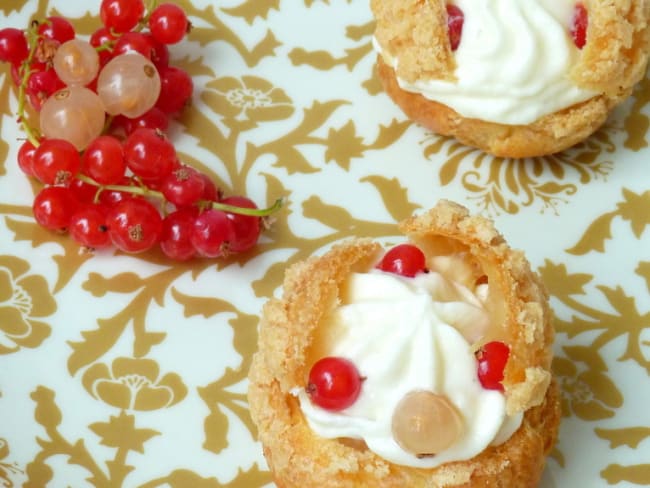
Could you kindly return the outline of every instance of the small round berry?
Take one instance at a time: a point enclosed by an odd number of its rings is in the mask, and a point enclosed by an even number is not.
[[[106,218],[105,210],[100,205],[91,205],[87,204],[81,206],[71,217],[68,228],[70,235],[75,242],[92,249],[97,249],[107,247],[111,244]]]
[[[75,38],[75,32],[74,28],[70,22],[64,18],[57,16],[48,17],[39,27],[38,30],[39,35],[45,38],[57,41],[61,44]]]
[[[185,12],[178,5],[167,3],[163,3],[154,9],[149,18],[149,27],[152,35],[155,39],[164,44],[174,44],[180,41],[187,33],[189,24]]]
[[[172,66],[168,66],[160,69],[160,84],[161,82],[160,93],[155,105],[167,114],[174,114],[179,112],[189,103],[193,90],[193,84],[192,79],[188,73],[183,69]]]
[[[108,212],[107,221],[110,237],[114,245],[119,249],[128,253],[137,253],[145,251],[153,247],[159,240],[162,230],[162,218],[159,212],[151,203],[144,199],[129,198],[119,203]]]
[[[43,227],[47,229],[62,232],[66,230],[72,216],[77,209],[79,204],[70,188],[59,186],[45,186],[36,196],[33,203],[33,212],[36,222]]]
[[[254,247],[258,240],[261,230],[260,221],[260,217],[246,215],[235,213],[227,213],[228,217],[232,223],[234,231],[234,237],[230,244],[230,248],[232,252],[244,252]],[[255,203],[247,197],[239,196],[231,196],[222,200],[222,203],[242,208],[256,209],[257,207]]]
[[[417,273],[426,272],[426,259],[423,252],[417,247],[411,244],[400,244],[390,249],[384,256],[377,266],[378,269],[407,277],[414,277]]]
[[[104,26],[119,33],[127,32],[134,28],[143,16],[145,8],[143,0],[102,0],[99,11],[100,18]]]
[[[124,155],[128,168],[136,175],[146,180],[156,180],[160,182],[175,169],[177,162],[176,152],[174,146],[166,137],[163,133],[150,129],[142,128],[134,131],[127,139],[124,144]]]
[[[42,182],[46,184],[61,184],[66,185],[70,183],[73,177],[77,175],[81,166],[81,158],[76,148],[68,141],[61,139],[46,139],[35,149],[32,167],[35,176]]]
[[[181,166],[180,168],[173,171],[162,180],[161,190],[166,199],[177,207],[189,206],[195,204],[202,196],[204,189],[204,181],[201,177],[198,171],[188,166]]]
[[[504,376],[504,370],[510,354],[510,348],[502,342],[498,341],[492,341],[483,345],[477,354],[478,368],[478,378],[484,389],[503,391],[504,389],[502,383]]]
[[[34,156],[36,151],[36,147],[32,143],[31,141],[27,140],[20,146],[17,157],[18,167],[28,176],[35,176],[33,166]]]
[[[160,240],[160,245],[161,249],[166,256],[177,261],[185,261],[191,259],[196,255],[196,251],[192,242],[191,237],[197,215],[197,211],[193,208],[184,208],[171,213],[164,218],[163,223],[163,228]]]
[[[18,29],[9,27],[0,30],[0,62],[8,62],[15,66],[17,66],[27,58],[29,50],[26,38],[24,32]]]
[[[428,456],[438,454],[453,445],[461,436],[463,432],[463,422],[460,414],[448,397],[425,390],[416,390],[408,393],[398,402],[392,417],[392,431],[394,439],[404,450],[418,456]]]
[[[306,391],[315,405],[330,411],[339,411],[349,407],[356,401],[361,391],[362,379],[354,363],[346,358],[329,356],[320,359],[311,367]]]
[[[222,211],[210,208],[200,213],[195,220],[191,236],[191,241],[198,254],[202,256],[211,258],[228,256],[230,252],[230,243],[234,237],[234,230],[231,222],[226,213]]]
[[[106,135],[97,137],[87,147],[82,156],[82,171],[99,184],[106,185],[113,185],[118,183],[124,177],[126,169],[126,163],[124,159],[124,152],[121,142],[117,139],[111,136]]]

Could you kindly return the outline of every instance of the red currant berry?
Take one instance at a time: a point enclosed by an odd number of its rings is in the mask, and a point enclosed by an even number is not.
[[[582,49],[586,43],[588,23],[588,12],[585,6],[581,3],[577,3],[574,12],[570,32],[573,38],[575,44],[578,49]]]
[[[77,178],[75,178],[70,182],[69,187],[73,192],[78,201],[85,203],[93,203],[97,194],[99,189],[95,186],[85,182]]]
[[[148,59],[151,59],[154,51],[154,47],[149,36],[139,32],[126,32],[120,36],[115,45],[112,53],[113,57],[133,51],[138,52]]]
[[[244,252],[254,247],[258,240],[261,230],[259,217],[233,213],[227,213],[228,218],[231,220],[234,231],[234,237],[230,243],[230,250],[233,252]],[[246,197],[240,196],[231,196],[222,200],[222,203],[242,208],[256,209],[257,207],[253,201]]]
[[[455,51],[459,46],[462,36],[462,32],[464,21],[464,12],[456,5],[449,4],[446,6],[447,14],[447,23],[449,39],[452,51]]]
[[[82,166],[84,173],[97,182],[103,185],[112,185],[116,184],[124,177],[126,169],[126,164],[122,145],[119,140],[111,136],[99,136],[90,143],[85,150],[82,159]]]
[[[111,242],[106,221],[106,214],[103,208],[98,205],[82,205],[72,216],[69,223],[69,231],[70,235],[75,242],[92,249],[97,249],[109,246]]]
[[[66,140],[60,139],[44,139],[34,153],[33,168],[35,176],[42,182],[46,184],[62,184],[67,185],[79,171],[81,164],[81,159],[76,147]]]
[[[164,44],[156,40],[153,36],[149,35],[149,40],[152,46],[151,59],[155,66],[159,70],[168,66],[170,56],[169,49],[166,44]]]
[[[197,254],[191,239],[195,221],[198,214],[195,208],[184,208],[171,213],[163,219],[163,228],[160,240],[160,245],[161,249],[166,256],[177,261],[185,261],[191,259]]]
[[[230,252],[230,243],[234,237],[234,230],[231,222],[224,211],[213,209],[207,209],[197,216],[192,230],[191,241],[198,254],[202,256],[211,258],[223,256],[227,256]]]
[[[50,68],[40,71],[36,71],[30,74],[26,88],[26,93],[28,96],[31,104],[35,110],[40,111],[42,104],[52,95],[59,90],[65,87],[65,84],[59,78],[54,69]]]
[[[102,0],[99,11],[101,20],[104,26],[117,32],[122,33],[127,32],[134,28],[144,14],[144,2],[141,0]]]
[[[221,200],[221,193],[220,191],[210,177],[204,173],[199,173],[204,182],[204,190],[201,199],[206,201],[217,202]]]
[[[340,411],[352,405],[357,399],[361,391],[362,379],[356,367],[350,360],[339,357],[324,357],[315,363],[310,370],[306,391],[314,404],[324,409],[332,411]]]
[[[162,230],[162,219],[159,212],[151,203],[144,199],[138,199],[130,198],[119,203],[108,213],[107,220],[110,237],[114,245],[119,249],[128,253],[136,253],[145,251],[153,247],[159,240]]]
[[[60,231],[64,231],[68,227],[71,217],[77,209],[79,204],[70,188],[58,186],[46,186],[36,196],[33,203],[33,212],[36,222],[43,227],[51,230]]]
[[[204,189],[204,182],[199,173],[199,172],[188,166],[183,166],[168,175],[162,182],[161,190],[166,199],[177,207],[189,206],[195,204],[202,196]]]
[[[57,41],[61,44],[76,37],[74,28],[70,22],[64,18],[56,16],[51,16],[46,19],[46,21],[41,24],[38,29],[38,33],[43,37]]]
[[[126,134],[129,135],[136,130],[140,128],[144,128],[151,129],[166,133],[169,125],[169,116],[157,107],[152,107],[151,109],[139,117],[131,119],[124,116],[120,122]]]
[[[173,114],[181,111],[188,103],[193,91],[193,83],[189,74],[182,69],[175,67],[170,66],[159,69],[161,85],[161,89],[159,97],[156,103],[157,107],[167,114]]]
[[[115,42],[116,38],[108,27],[101,27],[92,34],[89,40],[89,43],[96,48],[103,46],[98,52],[100,59],[100,66],[104,66],[112,57],[112,49],[108,49],[105,47]]]
[[[28,176],[35,176],[33,168],[33,164],[36,147],[28,140],[23,143],[19,149],[17,157],[18,165],[21,170]]]
[[[185,13],[181,8],[174,4],[164,3],[154,9],[149,18],[149,27],[152,35],[155,39],[164,44],[173,44],[179,42],[184,37],[187,32],[189,23]]]
[[[423,252],[417,247],[411,244],[402,244],[394,247],[387,252],[377,266],[378,269],[408,277],[412,277],[421,272],[426,272],[426,259]]]
[[[148,180],[156,180],[161,181],[174,170],[177,160],[175,148],[162,132],[145,128],[135,130],[132,134],[130,134],[124,144],[124,154],[128,168],[136,175]]]
[[[482,386],[486,389],[503,391],[503,387],[502,383],[504,376],[504,370],[509,357],[510,351],[509,347],[501,341],[493,341],[485,344],[477,353],[478,367],[478,377]]]
[[[101,191],[98,199],[100,204],[108,209],[112,209],[125,200],[141,198],[140,196],[129,192],[114,190],[107,190],[105,189]],[[119,183],[120,186],[132,186],[133,184],[130,178],[124,177]]]
[[[5,28],[0,30],[0,62],[8,62],[15,66],[17,66],[27,58],[29,49],[25,35],[23,31],[15,28]]]

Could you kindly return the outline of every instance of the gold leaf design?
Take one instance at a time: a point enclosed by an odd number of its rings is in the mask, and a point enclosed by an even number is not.
[[[646,72],[646,77],[638,84],[634,91],[633,95],[634,103],[631,105],[630,110],[624,121],[624,127],[627,137],[624,143],[624,146],[635,151],[638,151],[648,146],[647,138],[648,130],[650,127],[650,119],[642,110],[650,101],[650,78]]]
[[[641,464],[629,466],[623,466],[619,464],[610,464],[601,472],[601,476],[610,484],[614,484],[626,481],[640,485],[647,485],[650,478],[650,464]]]
[[[51,327],[38,319],[52,315],[58,308],[46,281],[42,276],[29,274],[30,266],[25,260],[11,256],[0,256],[0,355],[12,353],[24,348],[36,348],[51,334]]]
[[[650,437],[650,427],[628,427],[630,428],[610,429],[605,429],[599,428],[595,429],[595,433],[601,438],[610,441],[611,448],[615,448],[623,446],[627,446],[636,449],[641,442]]]
[[[382,176],[369,176],[361,179],[361,182],[368,182],[377,188],[381,195],[384,205],[395,221],[398,222],[412,215],[418,206],[410,202],[407,195],[407,189],[402,186],[397,178],[388,179]]]
[[[221,483],[215,477],[206,478],[187,470],[175,470],[165,477],[156,479],[142,485],[138,488],[185,488],[189,487],[196,488],[260,488],[267,485],[271,480],[268,472],[260,470],[257,464],[255,464],[248,470],[239,469],[234,479],[227,483]]]
[[[87,369],[83,376],[82,381],[85,388],[92,396],[120,409],[142,411],[151,411],[170,407],[182,401],[187,396],[187,388],[178,374],[174,373],[167,373],[161,376],[158,364],[154,360],[143,358],[130,358],[120,357],[113,360],[110,368],[102,363],[96,363]]]
[[[225,12],[233,16],[242,17],[251,25],[257,17],[264,19],[266,19],[271,10],[279,10],[279,0],[247,0],[237,7],[221,9]]]
[[[184,6],[186,13],[190,16],[200,17],[204,22],[208,23],[209,27],[193,27],[189,35],[189,39],[197,41],[202,45],[218,40],[224,41],[230,44],[239,54],[249,67],[255,66],[264,58],[275,54],[275,50],[280,44],[269,29],[266,35],[263,39],[250,49],[245,45],[241,39],[227,24],[223,22],[215,12],[214,5],[209,5],[202,10],[187,2]],[[261,4],[257,1],[250,3]]]
[[[41,227],[34,221],[30,221],[16,220],[6,216],[7,228],[14,233],[16,241],[26,241],[30,242],[34,248],[53,241],[57,242],[63,248],[63,254],[54,255],[53,260],[58,264],[58,280],[54,287],[54,294],[63,289],[85,262],[92,258],[92,254],[80,252],[79,245],[67,236],[63,235],[58,235]]]
[[[126,451],[144,452],[144,443],[161,433],[151,429],[137,429],[135,426],[135,417],[122,411],[118,416],[111,416],[109,422],[98,422],[90,425],[89,428],[101,439],[100,443],[105,446]]]
[[[0,7],[0,11],[3,12],[4,16],[7,17],[13,12],[18,12],[22,10],[28,2],[28,0],[4,0]]]
[[[602,129],[599,134],[565,152],[543,157],[523,159],[498,158],[465,146],[452,139],[434,135],[429,136],[425,141],[423,152],[424,156],[430,159],[446,151],[447,158],[441,165],[439,172],[440,182],[444,186],[460,180],[464,188],[473,194],[470,198],[477,201],[480,208],[488,212],[498,214],[502,212],[516,214],[523,208],[540,201],[543,210],[552,209],[556,214],[558,204],[567,202],[569,197],[577,193],[576,176],[583,185],[595,179],[605,177],[611,170],[611,161],[602,160],[602,155],[615,149],[607,130],[614,132],[615,128]]]
[[[0,486],[7,488],[12,488],[15,486],[12,480],[14,474],[22,474],[23,472],[16,463],[11,463],[4,461],[10,454],[9,444],[7,443],[6,439],[0,438]]]
[[[583,255],[591,251],[605,252],[605,241],[612,239],[611,230],[611,225],[614,218],[619,217],[623,220],[629,222],[632,230],[636,238],[639,239],[646,228],[650,223],[650,215],[647,210],[650,206],[650,191],[646,191],[641,194],[637,194],[625,188],[622,189],[623,201],[617,203],[617,209],[613,211],[603,214],[594,220],[589,226],[577,244],[567,250],[568,254]]]

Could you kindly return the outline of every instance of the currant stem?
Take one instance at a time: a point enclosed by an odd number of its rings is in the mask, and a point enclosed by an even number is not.
[[[217,202],[201,200],[196,203],[201,208],[211,208],[231,213],[250,216],[267,217],[280,210],[284,203],[284,199],[278,198],[271,207],[261,209],[240,207]],[[99,194],[104,190],[113,191],[117,191],[136,195],[153,197],[165,202],[165,198],[161,191],[152,190],[145,186],[113,185],[102,185],[86,175],[78,174],[76,178],[99,189],[98,190],[95,199],[99,198]]]
[[[22,68],[22,75],[18,92],[18,100],[17,117],[23,130],[26,134],[29,141],[36,147],[39,145],[39,138],[34,129],[28,124],[25,116],[26,98],[26,89],[29,78],[31,74],[31,66],[38,44],[38,22],[33,22],[27,31],[27,35],[30,48],[27,58],[23,61]]]

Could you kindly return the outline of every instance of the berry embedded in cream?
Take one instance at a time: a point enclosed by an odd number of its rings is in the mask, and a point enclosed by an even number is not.
[[[470,459],[491,445],[505,442],[519,427],[523,414],[507,416],[506,399],[501,389],[485,387],[480,380],[476,349],[490,334],[492,325],[486,305],[489,284],[475,277],[476,271],[461,254],[429,258],[426,268],[413,276],[397,271],[386,272],[384,260],[371,271],[351,273],[341,288],[340,303],[324,319],[320,327],[328,333],[319,339],[319,357],[344,359],[353,364],[361,381],[360,390],[346,408],[334,410],[322,406],[311,396],[312,382],[305,388],[296,386],[293,391],[312,430],[321,437],[362,439],[371,451],[394,464],[423,468],[432,468],[447,462]],[[507,346],[501,343],[506,351],[491,367],[490,378],[497,381],[507,359]],[[403,247],[398,259],[410,260],[414,253]],[[345,383],[340,391],[346,396]]]
[[[408,80],[398,76],[400,89],[420,94],[426,98],[448,106],[464,117],[509,125],[529,125],[544,116],[585,101],[599,94],[595,91],[581,88],[571,79],[570,73],[577,63],[586,35],[587,11],[573,0],[454,0],[453,8],[462,12],[462,27],[450,25],[449,30],[454,56],[455,67],[452,79],[423,78]],[[386,63],[397,70],[400,62],[399,54],[390,52],[375,39],[375,47]]]

